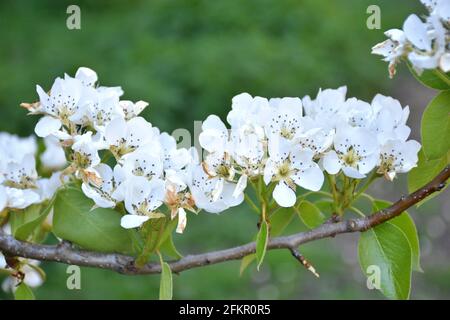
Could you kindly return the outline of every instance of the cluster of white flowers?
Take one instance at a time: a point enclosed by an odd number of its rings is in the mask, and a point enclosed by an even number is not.
[[[126,212],[120,223],[125,228],[137,228],[150,219],[162,217],[166,206],[172,219],[178,217],[177,233],[183,232],[187,221],[186,210],[197,212],[201,209],[211,213],[219,213],[242,202],[247,184],[261,178],[266,185],[273,184],[273,199],[282,207],[291,207],[296,203],[296,186],[315,191],[321,190],[324,180],[324,171],[332,175],[340,173],[352,179],[363,179],[372,170],[390,180],[398,173],[407,172],[416,165],[420,144],[413,140],[407,141],[411,129],[406,124],[409,113],[408,107],[404,108],[393,98],[378,95],[369,103],[353,98],[346,98],[346,88],[320,90],[315,100],[307,96],[303,98],[271,98],[253,97],[245,92],[232,98],[232,108],[227,117],[231,130],[215,115],[211,115],[204,121],[199,139],[201,145],[206,151],[201,160],[196,149],[177,148],[175,139],[152,125],[139,115],[148,104],[142,101],[136,103],[119,100],[123,92],[120,87],[96,87],[97,73],[87,68],[80,68],[74,77],[57,78],[48,94],[38,85],[39,102],[23,105],[33,114],[43,115],[34,129],[37,135],[46,139],[47,150],[40,158],[49,167],[59,167],[65,160],[63,146],[70,156],[69,165],[55,178],[45,180],[58,181],[71,174],[82,180],[82,190],[98,207],[112,208],[123,202]],[[11,199],[3,206],[21,208],[43,199],[37,191],[42,180],[37,177],[33,155],[36,149],[34,140],[27,140],[29,145],[25,151],[8,149],[11,155],[7,161],[1,161],[2,184]],[[4,142],[10,148],[25,148],[23,143]],[[100,152],[114,156],[108,161],[101,161]],[[19,197],[14,195],[14,191],[24,193]],[[23,203],[12,203],[18,197]]]
[[[33,204],[42,202],[51,198],[61,183],[59,177],[60,173],[56,172],[49,178],[39,178],[36,169],[36,162],[35,158],[37,150],[37,144],[34,137],[22,138],[6,133],[0,133],[0,212],[6,208],[13,209],[23,209]],[[66,161],[63,149],[50,140],[45,140],[46,150],[41,156],[41,162],[44,167],[54,170],[63,167]]]
[[[121,87],[107,87],[97,86],[97,75],[93,70],[83,67],[76,72],[75,78],[66,74],[63,78],[57,78],[48,94],[38,85],[39,102],[31,104],[23,104],[31,113],[43,115],[35,127],[35,131],[38,136],[48,139],[52,146],[62,146],[68,149],[70,165],[62,171],[62,175],[73,174],[83,181],[82,189],[86,196],[94,200],[97,207],[107,208],[114,207],[119,203],[123,202],[128,213],[122,219],[121,224],[125,229],[138,227],[151,218],[157,218],[163,215],[158,209],[164,204],[170,209],[172,218],[178,217],[177,232],[182,232],[186,224],[186,209],[196,212],[192,195],[188,188],[191,183],[190,169],[195,161],[195,152],[177,148],[175,139],[166,133],[162,133],[139,115],[149,104],[143,101],[134,102],[120,99],[123,94]],[[106,150],[115,157],[112,167],[100,159],[99,151]],[[55,149],[47,155],[43,154],[43,158],[55,159]]]
[[[362,179],[372,170],[392,181],[397,173],[406,172],[416,166],[420,144],[413,140],[407,141],[411,130],[406,124],[409,113],[409,107],[403,109],[398,101],[390,97],[378,95],[369,103],[353,98],[346,99],[346,86],[341,88],[321,90],[313,101],[309,96],[302,98],[271,98],[253,97],[244,92],[232,99],[232,109],[226,118],[232,129],[228,131],[225,125],[216,115],[209,116],[203,124],[203,130],[199,137],[201,146],[208,152],[203,163],[203,169],[198,172],[208,184],[206,190],[211,204],[202,203],[204,209],[215,212],[220,211],[230,205],[242,201],[242,195],[249,179],[255,180],[261,175],[266,185],[274,183],[273,198],[281,207],[292,207],[296,202],[296,185],[315,192],[321,189],[324,179],[323,171],[333,175],[341,172],[349,178]]]
[[[411,14],[405,21],[403,25],[403,30],[397,29],[392,29],[385,32],[388,39],[372,48],[372,53],[382,55],[385,61],[389,62],[389,71],[391,78],[395,73],[396,64],[404,57],[408,59],[412,65],[419,73],[425,69],[432,69],[439,68],[445,72],[450,71],[450,49],[449,45],[450,31],[450,0],[420,0],[428,8],[429,14],[423,22],[416,14]]]

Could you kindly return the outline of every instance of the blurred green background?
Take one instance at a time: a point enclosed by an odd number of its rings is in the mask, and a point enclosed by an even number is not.
[[[37,118],[29,116],[18,106],[20,102],[36,101],[35,85],[39,84],[48,90],[54,78],[66,72],[73,75],[79,66],[86,66],[98,71],[101,85],[121,85],[125,91],[124,99],[150,101],[144,116],[155,125],[169,132],[181,127],[193,130],[193,120],[201,120],[213,112],[225,118],[232,96],[244,91],[261,96],[292,96],[315,95],[319,88],[336,87],[347,84],[350,95],[369,100],[378,92],[394,96],[412,107],[411,122],[414,137],[418,138],[419,115],[434,93],[419,86],[402,66],[394,80],[388,80],[387,64],[370,54],[370,47],[384,39],[383,30],[400,26],[409,13],[426,13],[418,1],[404,0],[217,0],[101,1],[1,0],[0,5],[0,130],[23,135],[31,135]],[[368,290],[357,262],[356,245],[358,235],[347,235],[305,245],[301,250],[320,272],[322,278],[316,279],[284,251],[270,252],[260,273],[253,264],[240,278],[238,261],[183,272],[174,278],[174,298],[179,299],[242,299],[246,298],[291,299],[378,299],[383,297],[377,292]],[[448,227],[450,223],[448,192],[436,200],[410,212],[418,225],[422,246],[422,263],[425,273],[413,275],[412,298],[450,298],[450,261]],[[38,299],[154,299],[158,297],[159,276],[122,276],[112,272],[82,268],[82,290],[66,289],[66,266],[53,263],[43,263],[49,280],[35,291]],[[190,216],[185,234],[175,236],[175,242],[183,254],[194,253],[242,244],[252,240],[256,230],[256,217],[243,206],[219,216],[203,214]],[[393,184],[380,184],[373,187],[373,194],[392,200],[406,191],[404,176]],[[67,30],[66,25],[68,4],[78,4],[81,9],[81,30]],[[367,7],[375,3],[381,7],[381,30],[370,30],[366,27]],[[296,220],[286,233],[295,232],[304,227]],[[0,298],[12,298],[9,294],[0,293]]]

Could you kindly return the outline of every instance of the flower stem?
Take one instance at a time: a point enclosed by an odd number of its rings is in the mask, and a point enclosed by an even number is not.
[[[360,197],[364,192],[370,186],[374,180],[378,178],[378,175],[375,170],[371,173],[371,174],[367,179],[364,185],[358,190],[356,194],[353,195],[353,199],[352,202]]]
[[[332,192],[334,210],[338,215],[342,215],[342,213],[340,207],[338,206],[339,198],[338,192],[336,187],[336,183],[335,176],[327,173],[324,175],[327,177],[328,183]]]

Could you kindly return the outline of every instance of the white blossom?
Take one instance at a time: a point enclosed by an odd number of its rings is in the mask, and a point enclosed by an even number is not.
[[[379,154],[379,149],[377,140],[375,135],[366,129],[357,127],[347,127],[343,126],[337,130],[333,145],[334,145],[334,149],[326,153],[323,159],[323,166],[329,174],[337,174],[341,169],[345,175],[351,178],[359,179],[364,178],[366,174],[374,168],[378,160]]]
[[[157,135],[159,135],[159,131],[143,118],[139,117],[132,118],[131,120],[127,121],[123,118],[118,117],[113,120],[106,126],[105,133],[105,140],[111,152],[119,159],[141,147],[147,146],[153,152],[158,151],[153,149],[151,143],[157,140]]]
[[[164,132],[160,134],[159,139],[161,146],[162,150],[163,164],[164,170],[168,170],[172,169],[177,171],[182,169],[188,164],[190,160],[190,156],[188,150],[184,148],[177,148],[176,142],[175,138]]]
[[[384,32],[388,39],[376,45],[372,49],[372,53],[383,56],[383,60],[389,62],[389,73],[392,78],[395,73],[395,68],[402,58],[408,59],[412,66],[419,74],[425,69],[434,69],[438,68],[445,72],[450,71],[450,55],[448,43],[449,36],[450,16],[450,2],[447,0],[421,0],[424,5],[429,9],[429,16],[422,20],[416,15],[412,14],[408,16],[403,25],[403,30],[393,29]]]
[[[343,122],[342,121],[341,109],[346,100],[347,86],[343,86],[336,89],[326,89],[324,90],[320,89],[315,99],[313,101],[308,95],[302,98],[303,107],[306,115],[312,118],[321,127],[328,130],[336,128],[336,124]]]
[[[292,207],[296,202],[296,185],[300,186],[308,190],[317,191],[321,189],[324,179],[323,174],[319,167],[313,160],[314,152],[308,149],[300,151],[299,149],[292,150],[291,145],[279,138],[279,141],[273,140],[269,143],[269,152],[270,156],[266,164],[264,174],[264,181],[267,185],[272,182],[277,183],[273,192],[273,197],[278,204],[283,207]]]
[[[90,198],[94,201],[96,206],[104,208],[110,208],[116,206],[116,200],[114,197],[114,193],[117,187],[117,184],[114,175],[113,169],[105,164],[101,163],[94,167],[93,168],[100,179],[96,185],[93,181],[84,182],[82,185],[82,190],[86,196]]]
[[[90,131],[82,135],[75,136],[73,145],[71,147],[74,152],[73,156],[73,160],[77,167],[78,168],[88,169],[97,165],[100,163],[100,158],[98,152],[99,148],[93,140],[91,131]]]
[[[401,140],[388,140],[381,148],[377,172],[384,175],[390,182],[395,178],[397,173],[404,173],[409,171],[417,165],[418,159],[418,153],[421,147],[421,145],[416,141],[412,140],[405,142]]]
[[[232,98],[232,107],[231,111],[227,114],[227,121],[231,126],[233,128],[238,128],[242,126],[247,125],[262,127],[267,122],[270,110],[269,102],[267,98],[259,97],[253,97],[247,93],[242,93]]]
[[[138,102],[134,103],[131,101],[127,100],[123,100],[119,102],[119,105],[123,112],[126,120],[130,120],[135,117],[136,117],[149,105],[148,102],[142,101],[136,101]]]
[[[388,140],[398,139],[404,141],[409,137],[411,130],[406,124],[410,113],[409,107],[407,106],[403,108],[398,100],[379,94],[377,94],[372,101],[371,105],[372,105],[374,117],[372,122],[371,129],[375,133],[380,144],[384,144]]]
[[[265,127],[267,136],[271,138],[274,137],[283,137],[284,139],[293,140],[302,130],[301,124],[302,112],[302,101],[298,98],[282,98],[280,99],[271,99],[270,101],[272,108],[268,121]]]
[[[224,152],[228,150],[229,135],[228,130],[225,125],[220,118],[215,115],[209,115],[202,125],[202,131],[199,136],[199,140],[200,144],[203,148],[209,152]]]
[[[93,70],[89,68],[85,67],[80,67],[77,71],[75,75],[75,78],[80,80],[83,85],[87,87],[94,87],[98,79],[97,73]]]
[[[216,177],[211,178],[210,176],[206,174],[201,165],[198,165],[193,168],[192,175],[193,176],[190,188],[194,200],[197,207],[211,213],[219,213],[231,207],[239,205],[243,201],[244,197],[242,192],[238,197],[232,196],[236,187],[234,183],[227,182],[220,178]],[[218,184],[222,186],[219,190],[217,187]]]
[[[163,204],[165,193],[165,185],[163,180],[159,179],[153,179],[149,181],[144,177],[133,177],[125,197],[125,206],[129,214],[122,217],[121,222],[121,226],[125,228],[133,228],[141,226],[145,222],[150,219],[164,217],[164,214],[155,211]]]
[[[190,176],[184,171],[180,172],[170,169],[165,172],[166,184],[166,193],[164,202],[170,210],[171,220],[178,216],[178,222],[176,230],[177,233],[183,233],[187,223],[187,216],[186,209],[192,212],[196,213],[194,206],[195,204],[191,194],[188,188],[188,184],[190,183]]]

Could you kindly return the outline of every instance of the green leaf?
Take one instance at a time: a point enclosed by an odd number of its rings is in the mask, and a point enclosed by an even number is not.
[[[257,266],[258,271],[264,259],[266,253],[268,240],[269,238],[269,232],[267,223],[264,219],[261,223],[260,229],[257,235],[256,242],[256,250]]]
[[[417,190],[425,185],[431,181],[438,173],[444,169],[449,162],[450,154],[444,156],[440,159],[432,160],[427,160],[422,150],[418,153],[418,158],[419,158],[417,167],[413,168],[408,174],[408,191],[411,193]],[[433,198],[442,192],[443,190],[432,194],[420,202],[418,206]],[[448,185],[446,183],[445,189]]]
[[[420,248],[418,235],[416,227],[414,221],[406,211],[401,214],[401,215],[386,222],[394,225],[400,229],[408,240],[411,247],[412,253],[412,269],[416,271],[423,272],[420,263]],[[380,200],[375,200],[373,203],[373,210],[378,211],[388,207],[392,205],[392,203],[388,201]]]
[[[308,201],[304,200],[300,202],[300,203],[296,209],[298,215],[303,222],[307,227],[311,229],[317,227],[323,223],[326,219],[325,215],[312,203]]]
[[[414,69],[409,62],[407,64],[410,71],[416,79],[424,85],[430,88],[438,90],[446,90],[450,89],[450,77],[448,73],[446,74],[438,70],[425,70],[419,75]]]
[[[241,259],[240,271],[240,275],[242,275],[246,269],[256,258],[256,254],[251,254],[246,256]]]
[[[424,154],[428,160],[433,160],[441,158],[450,150],[450,89],[437,95],[429,104],[425,110],[422,117],[421,128],[422,141]]]
[[[98,208],[92,210],[94,202],[86,197],[79,188],[68,186],[58,191],[54,206],[53,227],[53,233],[59,237],[87,249],[105,252],[116,252],[128,254],[133,254],[133,247],[132,234],[136,230],[126,230],[120,226],[121,214],[112,209]]]
[[[270,234],[272,237],[281,235],[292,220],[295,215],[295,211],[291,208],[281,208],[276,211],[270,216]]]
[[[379,268],[380,274],[380,290],[384,295],[390,299],[409,299],[411,280],[411,249],[410,244],[404,233],[396,225],[385,223],[360,234],[358,246],[358,252],[359,260],[363,273],[366,275],[370,267],[374,266]]]
[[[169,235],[169,237],[163,241],[160,245],[159,249],[161,252],[162,253],[173,258],[178,259],[182,258],[182,255],[179,253],[174,244],[172,235]]]
[[[10,212],[10,220],[12,232],[13,235],[16,239],[24,241],[28,239],[33,233],[43,222],[47,216],[50,212],[53,205],[53,201],[50,201],[46,206],[42,204],[36,204],[29,207],[23,210],[15,212]]]
[[[331,216],[333,214],[334,210],[333,205],[333,201],[331,200],[319,200],[321,201],[314,202],[314,204],[323,214],[327,216]]]
[[[172,274],[170,267],[167,263],[162,261],[162,258],[161,260],[161,268],[162,270],[161,275],[160,286],[159,299],[162,300],[172,300],[173,291]]]
[[[31,289],[23,282],[16,288],[16,290],[14,294],[15,300],[35,300],[35,297]]]

